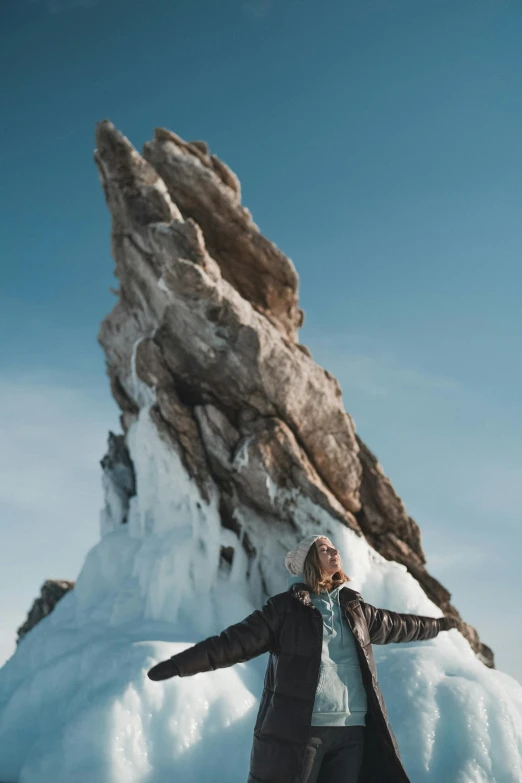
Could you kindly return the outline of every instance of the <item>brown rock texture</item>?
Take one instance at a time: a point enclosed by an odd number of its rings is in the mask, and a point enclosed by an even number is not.
[[[297,331],[303,320],[298,305],[298,279],[292,262],[259,231],[241,200],[239,179],[202,141],[186,142],[170,131],[158,128],[141,155],[107,119],[97,125],[95,159],[112,218],[112,250],[119,284],[118,302],[101,324],[98,338],[104,350],[112,392],[122,411],[121,421],[124,434],[145,405],[160,435],[175,451],[206,501],[218,487],[221,525],[239,537],[249,559],[255,550],[256,529],[242,527],[240,509],[248,509],[285,548],[305,529],[295,521],[308,502],[306,524],[321,524],[329,517],[352,529],[386,559],[402,563],[444,613],[459,619],[459,628],[481,661],[493,668],[493,651],[481,642],[476,631],[461,619],[447,590],[428,573],[418,525],[408,514],[375,456],[356,434],[352,417],[344,410],[338,381],[312,359],[309,350],[298,342]],[[123,508],[135,490],[123,442],[112,441],[103,469],[117,479]],[[234,547],[222,546],[221,559],[230,568]]]
[[[184,217],[193,219],[203,231],[207,251],[219,265],[223,277],[246,299],[287,337],[294,342],[297,328],[302,325],[303,312],[298,309],[297,292],[298,278],[293,264],[276,246],[262,235],[252,219],[250,212],[241,205],[240,181],[227,166],[209,151],[205,141],[186,142],[169,130],[157,127],[153,140],[144,145],[143,156],[159,174],[167,186],[170,195]]]

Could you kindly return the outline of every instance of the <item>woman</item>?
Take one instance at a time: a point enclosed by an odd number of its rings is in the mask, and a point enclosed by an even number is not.
[[[345,585],[351,580],[343,571],[339,552],[325,535],[313,535],[304,539],[285,557],[285,566],[291,574],[288,591],[270,597],[265,605],[241,621],[156,665],[147,673],[151,680],[161,680],[175,676],[188,676],[246,661],[266,652],[270,653],[260,705],[254,729],[248,783],[409,783],[391,727],[378,681],[372,645],[432,639],[441,631],[456,627],[456,621],[449,617],[436,618],[379,609],[365,602],[359,593]]]

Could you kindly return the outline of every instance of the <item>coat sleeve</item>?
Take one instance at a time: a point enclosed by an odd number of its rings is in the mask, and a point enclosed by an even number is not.
[[[176,665],[180,677],[231,666],[237,663],[247,661],[266,652],[276,648],[279,635],[280,617],[275,601],[270,597],[261,610],[257,609],[241,621],[228,627],[219,634],[203,640],[169,659]]]
[[[436,637],[442,629],[441,619],[422,615],[401,613],[375,607],[361,600],[360,602],[367,622],[371,643],[378,644],[396,643],[426,640]]]

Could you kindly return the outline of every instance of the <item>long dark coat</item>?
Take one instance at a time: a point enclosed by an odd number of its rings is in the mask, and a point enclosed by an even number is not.
[[[303,583],[294,583],[287,591],[271,597],[262,608],[215,636],[210,637],[172,657],[180,676],[188,676],[244,662],[266,652],[270,653],[257,719],[255,724],[248,783],[299,783],[304,763],[305,750],[311,727],[311,718],[320,669],[323,634],[323,622],[321,614],[311,601],[308,586]],[[364,751],[359,783],[410,783],[402,763],[397,742],[390,725],[385,703],[378,682],[372,645],[432,639],[442,630],[441,619],[380,609],[364,602],[359,592],[344,586],[338,593],[341,607],[353,633],[368,701]]]

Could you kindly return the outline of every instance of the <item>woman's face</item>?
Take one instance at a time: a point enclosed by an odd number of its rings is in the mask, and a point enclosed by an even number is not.
[[[318,552],[322,570],[326,575],[331,576],[341,569],[341,559],[338,550],[333,545],[327,537],[316,540],[315,543]]]

